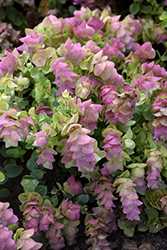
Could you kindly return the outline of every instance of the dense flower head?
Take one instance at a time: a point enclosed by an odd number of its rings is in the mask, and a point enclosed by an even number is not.
[[[98,205],[102,205],[104,206],[104,210],[106,209],[110,209],[111,212],[113,212],[113,208],[116,207],[113,201],[116,200],[116,199],[113,194],[114,188],[113,188],[111,183],[109,182],[108,181],[106,177],[100,177],[99,180],[98,180],[94,182],[89,186],[87,187],[88,189],[93,191],[93,195],[97,195],[96,200],[98,201]]]
[[[79,76],[73,72],[72,73],[72,69],[68,67],[68,64],[64,62],[65,60],[65,58],[57,58],[53,63],[51,67],[51,71],[55,71],[55,75],[56,81],[52,82],[54,83],[59,86],[60,86],[59,90],[57,91],[56,95],[62,95],[62,92],[66,90],[71,94],[73,94],[73,89],[75,89],[76,85],[74,83],[74,79],[77,79]]]
[[[132,164],[125,166],[129,169],[131,169],[131,178],[134,182],[136,185],[135,189],[141,194],[144,194],[147,188],[147,187],[145,179],[145,168],[147,167],[147,163],[132,163]]]
[[[7,227],[0,223],[0,249],[3,250],[13,250],[17,249],[17,246],[15,242],[12,238],[12,231],[10,231]]]
[[[120,136],[122,134],[118,130],[107,127],[102,133],[103,137],[105,138],[103,142],[104,142],[104,146],[103,147],[106,153],[107,162],[103,164],[103,168],[101,169],[101,173],[106,176],[109,175],[110,175],[115,171],[119,169],[119,170],[123,170],[123,161],[122,152],[123,152],[122,148],[122,144],[121,142],[122,140]]]
[[[118,94],[116,90],[117,90],[117,87],[113,85],[103,85],[105,86],[101,86],[99,89],[99,96],[102,97],[103,104],[104,103],[109,105],[109,107],[114,106],[115,106],[113,102],[116,98]]]
[[[7,202],[0,202],[0,223],[4,226],[9,226],[11,224],[17,224],[18,220],[18,218],[15,214],[14,216],[13,210],[14,209],[10,208],[9,207],[10,204]]]
[[[105,138],[103,142],[105,143],[103,147],[107,151],[106,158],[111,158],[114,154],[115,153],[120,153],[122,152],[122,148],[120,147],[122,147],[121,140],[122,142],[121,138],[120,138],[118,133],[113,131],[114,132],[109,132]]]
[[[57,49],[58,54],[62,57],[64,57],[71,62],[74,66],[78,66],[82,60],[87,54],[84,50],[81,49],[81,44],[79,43],[73,44],[72,40],[68,37],[67,41],[63,44]]]
[[[62,214],[67,218],[72,221],[77,220],[80,218],[80,206],[76,204],[72,204],[74,203],[70,200],[69,202],[68,199],[64,200],[63,200],[60,205],[59,207],[61,214]]]
[[[93,219],[86,220],[85,224],[86,228],[86,233],[85,231],[86,236],[90,236],[89,237],[86,242],[88,245],[92,245],[89,248],[89,250],[97,249],[102,250],[110,250],[109,244],[107,240],[106,239],[108,235],[106,234],[105,229],[105,225],[103,221],[104,220],[99,219],[95,219],[91,218]]]
[[[123,209],[123,213],[126,214],[127,219],[130,220],[140,220],[139,213],[140,215],[140,211],[138,207],[139,206],[143,204],[138,198],[138,196],[135,189],[134,188],[135,184],[133,182],[130,178],[118,178],[114,183],[113,187],[114,186],[118,185],[117,190],[118,193],[119,191],[119,195],[121,198],[122,205]]]
[[[7,51],[6,52],[6,56],[0,58],[1,62],[0,60],[0,75],[2,72],[7,73],[9,71],[12,75],[14,72],[16,61],[15,56],[11,53]]]
[[[112,34],[112,37],[116,38],[121,39],[121,41],[125,44],[125,48],[129,51],[130,50],[134,50],[135,44],[135,39],[131,36],[133,35],[133,31],[127,29],[128,25],[128,23],[124,23],[119,21],[119,20],[121,16],[119,15],[117,16],[107,16],[103,21],[106,25],[106,34]]]
[[[108,90],[108,93],[105,93],[110,95],[111,92],[112,96],[111,103],[109,103],[104,111],[105,116],[105,120],[112,124],[116,125],[118,121],[119,122],[120,122],[126,126],[128,122],[132,117],[133,112],[135,107],[135,103],[139,101],[139,94],[134,87],[127,85],[123,86],[124,92],[121,94],[116,93],[112,86],[111,85],[111,90]],[[103,93],[104,92],[100,93],[103,94]]]
[[[84,38],[87,39],[91,39],[95,33],[95,29],[87,24],[85,20],[77,27],[73,27],[74,38],[75,37],[77,39],[81,38],[80,37],[84,39]]]
[[[110,211],[112,210],[108,209],[104,209],[104,207],[102,206],[97,206],[99,207],[94,207],[92,208],[93,214],[94,217],[97,218],[101,218],[105,223],[106,229],[105,227],[105,232],[112,233],[114,231],[116,231],[118,226],[117,227],[116,218],[116,214]]]
[[[166,130],[167,126],[167,107],[167,92],[161,92],[156,98],[155,102],[151,105],[151,106],[154,112],[155,112],[154,115],[156,118],[153,122],[152,125],[155,127],[154,132],[155,138],[160,138],[165,141],[166,139],[167,141],[167,134]]]
[[[152,71],[154,76],[160,77],[167,78],[167,70],[166,72],[165,68],[161,67],[160,65],[156,65],[154,61],[153,61],[149,63],[145,62],[141,65],[142,73],[145,74],[150,73],[148,72]]]
[[[140,90],[144,90],[146,89],[151,96],[153,90],[156,90],[160,88],[160,83],[161,77],[157,77],[153,75],[151,71],[150,72],[144,75],[140,75],[140,74],[135,76],[136,78],[135,80],[134,78],[134,82],[133,86],[137,89],[138,87]]]
[[[44,35],[43,35],[39,33],[34,32],[33,30],[28,30],[27,28],[27,33],[25,37],[24,38],[20,38],[20,41],[24,43],[24,45],[19,46],[21,47],[16,48],[21,51],[25,50],[27,48],[28,52],[31,49],[38,48],[42,48],[44,47],[43,43],[44,39]]]
[[[146,42],[142,45],[141,45],[137,43],[136,44],[136,49],[135,54],[138,55],[139,58],[144,59],[152,59],[154,58],[156,54],[154,48],[153,50],[152,45],[150,42]]]
[[[30,135],[29,129],[29,125],[33,127],[34,123],[32,119],[28,116],[25,114],[19,114],[16,109],[13,108],[5,112],[1,115],[0,122],[1,127],[0,132],[0,138],[3,138],[4,143],[5,141],[5,146],[6,148],[12,146],[17,147],[19,141],[23,141],[26,139],[27,135]]]
[[[36,163],[38,164],[42,164],[45,168],[49,169],[53,169],[52,161],[53,162],[55,161],[54,156],[55,155],[57,155],[57,153],[52,147],[44,146],[46,147],[36,149],[36,151],[38,154],[38,159]]]
[[[72,195],[72,196],[76,196],[82,193],[83,193],[83,188],[81,183],[80,182],[76,182],[75,179],[76,178],[72,175],[67,181],[63,183],[63,185],[64,191]]]
[[[65,245],[65,240],[62,234],[62,230],[61,230],[64,226],[65,225],[57,221],[55,221],[55,223],[50,226],[48,231],[47,231],[45,235],[46,237],[49,241],[49,243],[53,250],[58,250],[62,249]]]
[[[26,228],[26,229],[30,229],[32,228],[34,229],[34,233],[37,234],[38,234],[38,231],[40,219],[42,215],[42,212],[40,208],[39,203],[38,201],[30,201],[32,202],[28,202],[25,206],[26,209],[25,210],[23,214],[25,216]]]
[[[107,44],[104,46],[102,50],[103,50],[103,54],[108,56],[108,59],[111,60],[112,58],[112,61],[115,57],[115,61],[119,59],[121,59],[125,56],[124,55],[121,51],[121,50],[124,45],[119,38],[117,39],[112,38],[111,41],[112,41],[111,45]]]
[[[48,231],[50,224],[54,224],[55,220],[54,222],[54,211],[51,207],[45,206],[43,206],[41,207],[42,215],[39,222],[39,229],[40,231],[44,231],[44,232]]]
[[[79,122],[81,125],[87,127],[92,131],[96,128],[96,126],[95,122],[97,122],[99,117],[99,113],[102,107],[100,104],[94,104],[91,99],[87,100],[88,101],[81,102],[80,98],[78,98],[77,101],[77,105],[81,115],[81,118]]]
[[[76,96],[82,99],[84,99],[89,98],[87,97],[91,94],[91,90],[94,84],[95,83],[88,78],[89,77],[84,76],[80,77],[78,80],[77,78],[75,92]]]
[[[96,148],[92,145],[95,141],[95,139],[89,136],[88,133],[90,133],[90,130],[81,127],[81,125],[77,125],[78,128],[70,132],[74,127],[75,129],[76,124],[71,124],[68,130],[70,133],[70,135],[68,139],[63,139],[62,141],[65,145],[61,151],[63,155],[61,162],[67,164],[71,166],[77,166],[79,171],[84,172],[92,172],[95,166],[95,157],[93,153],[95,152]]]
[[[161,184],[160,170],[161,171],[163,167],[163,162],[161,158],[161,153],[158,151],[154,151],[150,153],[147,160],[148,167],[147,168],[147,186],[151,189],[158,189]]]
[[[121,88],[122,87],[124,82],[123,78],[119,73],[118,75],[117,71],[114,66],[116,65],[111,61],[107,60],[108,56],[107,55],[103,55],[103,50],[102,50],[98,52],[93,58],[92,64],[94,65],[93,71],[94,75],[99,77],[108,84],[112,84],[119,88]]]

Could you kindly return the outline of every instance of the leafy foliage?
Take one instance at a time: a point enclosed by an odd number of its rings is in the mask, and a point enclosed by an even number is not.
[[[100,14],[97,10],[92,11],[88,8],[83,7],[79,10],[74,11],[74,17],[68,18],[58,18],[52,14],[48,16],[33,29],[25,29],[26,36],[19,39],[23,44],[11,51],[6,50],[1,56],[0,61],[0,140],[2,144],[0,151],[5,160],[0,168],[0,185],[11,179],[22,175],[21,185],[24,191],[18,196],[21,203],[20,210],[23,214],[23,228],[16,228],[17,220],[11,211],[12,222],[5,222],[0,225],[0,230],[16,249],[26,249],[24,245],[28,241],[37,250],[42,245],[29,238],[34,235],[38,235],[40,240],[45,246],[50,245],[51,249],[61,249],[66,245],[70,246],[75,243],[81,213],[85,218],[85,233],[88,237],[87,243],[91,249],[110,249],[107,240],[107,233],[111,233],[119,227],[129,237],[133,236],[136,228],[141,231],[154,233],[167,226],[167,171],[166,167],[167,157],[167,73],[164,67],[166,63],[165,55],[167,51],[166,40],[167,36],[165,22],[166,5],[161,4],[162,14],[158,14],[154,21],[148,16],[144,19],[136,19],[129,15],[122,20],[116,15],[110,15],[105,8]],[[142,1],[134,1],[129,10],[134,14],[140,12],[147,15],[151,11],[156,11],[159,5],[154,1],[147,1],[148,5],[144,6]],[[57,182],[50,192],[45,180],[45,176],[60,168],[66,175],[67,179],[61,183]],[[0,196],[9,195],[8,190],[1,189]],[[2,210],[8,209],[9,204],[1,203]],[[160,43],[161,51],[156,50]],[[14,229],[8,225],[15,224]],[[94,207],[89,211],[90,204]]]

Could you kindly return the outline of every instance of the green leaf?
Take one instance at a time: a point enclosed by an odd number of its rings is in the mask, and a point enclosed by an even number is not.
[[[1,189],[0,192],[0,199],[2,199],[9,196],[10,194],[9,190],[5,188],[3,189]]]
[[[128,148],[132,149],[135,148],[135,144],[134,141],[133,141],[130,139],[125,139],[124,144],[125,142],[125,147]]]
[[[21,184],[23,187],[25,192],[31,192],[35,191],[36,188],[39,182],[37,179],[22,179]]]
[[[5,9],[3,8],[1,8],[0,11],[0,16],[2,21],[5,19],[6,15]]]
[[[35,190],[37,192],[43,197],[46,196],[47,192],[47,187],[42,185],[38,185]]]
[[[141,222],[138,226],[138,230],[141,232],[145,232],[149,229],[148,228],[147,222]]]
[[[32,171],[31,174],[31,175],[35,176],[38,180],[41,180],[43,178],[44,172],[42,170],[36,169]]]
[[[17,15],[17,11],[18,12],[13,6],[11,6],[7,8],[6,13],[7,17],[14,23],[15,23],[15,19]]]
[[[151,13],[153,9],[154,8],[150,5],[141,5],[140,11],[145,14],[151,14]]]
[[[139,12],[140,8],[140,4],[138,3],[132,3],[129,8],[130,13],[134,15]]]
[[[0,173],[0,183],[4,181],[5,180],[5,176],[1,171]]]
[[[144,115],[145,119],[149,121],[151,121],[155,119],[155,118],[151,109],[149,109]]]
[[[27,165],[27,167],[30,171],[34,170],[38,168],[38,166],[35,161],[30,158],[27,162],[26,167]]]
[[[5,168],[6,174],[7,174],[9,178],[13,178],[17,176],[23,171],[23,167],[18,165],[8,164],[6,166],[5,164]]]
[[[87,194],[80,194],[82,195],[78,195],[76,198],[77,201],[82,205],[86,204],[87,202],[88,204],[89,199],[89,195]]]

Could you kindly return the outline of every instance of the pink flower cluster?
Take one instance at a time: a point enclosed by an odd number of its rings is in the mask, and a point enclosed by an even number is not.
[[[115,196],[114,198],[113,192],[115,189],[113,188],[111,183],[109,182],[108,181],[106,177],[103,176],[98,179],[98,180],[94,182],[89,186],[87,188],[92,191],[94,196],[97,195],[96,200],[98,201],[98,205],[103,205],[103,209],[106,210],[106,209],[110,209],[111,212],[113,212],[113,208],[116,207],[114,203],[113,204],[113,200],[116,200]]]
[[[95,152],[96,148],[92,145],[95,141],[95,139],[90,137],[88,133],[92,132],[86,128],[82,128],[82,126],[78,124],[73,124],[71,125],[70,125],[67,131],[70,135],[68,139],[63,139],[62,142],[66,145],[62,148],[61,152],[63,155],[61,162],[66,164],[69,166],[77,166],[79,171],[84,173],[85,172],[92,172],[95,166],[95,157],[93,153]]]
[[[7,202],[4,203],[0,202],[0,249],[4,250],[7,249],[11,250],[15,250],[17,246],[15,242],[12,238],[12,231],[9,230],[7,226],[11,225],[12,224],[16,224],[18,223],[18,219],[16,215],[13,214],[13,210],[10,208],[9,207],[10,204]]]
[[[121,40],[125,46],[125,47],[128,51],[131,50],[133,51],[135,47],[135,39],[131,36],[133,36],[133,30],[128,30],[128,28],[127,28],[129,24],[128,23],[120,22],[119,20],[121,16],[119,15],[117,16],[108,16],[104,18],[103,22],[105,23],[106,27],[106,32],[107,36],[109,33],[112,37],[116,38],[121,39]],[[134,23],[133,26],[135,25]]]
[[[57,49],[58,54],[62,57],[65,57],[66,59],[66,61],[70,61],[74,66],[78,66],[82,60],[87,54],[84,50],[81,49],[81,44],[79,43],[73,44],[72,40],[68,37],[67,41],[63,44]]]
[[[96,126],[95,122],[97,122],[99,117],[99,113],[101,110],[102,106],[99,104],[94,104],[91,99],[87,100],[88,101],[81,102],[81,99],[79,98],[77,98],[76,104],[77,104],[79,112],[81,116],[81,118],[79,122],[82,126],[86,127],[92,131],[96,128]]]
[[[93,219],[86,219],[85,226],[86,226],[86,230],[85,235],[89,237],[86,242],[89,245],[91,245],[89,249],[91,250],[95,249],[102,250],[110,250],[109,243],[106,239],[108,235],[105,232],[105,227],[106,229],[104,222],[99,219],[95,219],[91,218]]]
[[[103,131],[102,134],[105,138],[103,142],[105,143],[103,147],[105,149],[106,153],[106,157],[108,160],[107,162],[103,164],[103,168],[101,169],[101,173],[105,176],[110,175],[115,171],[119,169],[122,170],[123,170],[122,157],[121,153],[123,152],[122,147],[121,149],[122,145],[121,142],[122,140],[119,133],[111,129],[107,129]]]
[[[94,75],[99,77],[100,78],[107,84],[112,84],[118,87],[118,88],[122,88],[124,83],[123,77],[117,73],[117,71],[114,66],[116,65],[111,61],[107,60],[108,56],[107,55],[103,55],[103,50],[100,50],[98,53],[97,52],[93,58],[92,64],[93,66],[93,71]]]
[[[155,129],[154,130],[154,134],[155,138],[159,138],[166,142],[167,138],[167,92],[163,91],[165,92],[162,92],[157,96],[155,101],[151,106],[154,112],[155,112],[154,115],[156,118],[153,122],[152,125],[153,125]]]
[[[42,126],[42,131],[36,132],[38,133],[32,134],[35,136],[34,141],[32,145],[33,146],[38,147],[36,150],[37,154],[38,152],[38,157],[37,164],[42,164],[45,168],[52,169],[53,169],[52,162],[56,161],[55,160],[53,155],[55,155],[58,153],[48,144],[49,140],[50,137],[54,137],[56,134],[56,132],[46,123],[45,122]]]
[[[69,68],[67,63],[65,63],[65,58],[57,58],[53,63],[50,70],[55,72],[55,75],[56,81],[53,82],[60,87],[57,92],[56,94],[57,96],[61,95],[63,91],[67,90],[70,94],[73,94],[73,89],[75,89],[74,79],[77,79],[79,76],[73,72],[71,68]]]
[[[162,170],[163,166],[163,162],[161,158],[161,153],[158,151],[154,151],[150,153],[146,163],[148,164],[147,171],[147,179],[146,177],[148,184],[147,182],[147,186],[151,189],[159,189],[160,184],[161,186],[161,182],[160,171]]]
[[[34,126],[34,123],[32,119],[26,115],[23,114],[18,116],[18,112],[13,108],[3,113],[0,118],[0,138],[3,138],[3,140],[5,143],[5,147],[7,148],[12,146],[17,147],[19,141],[23,141],[26,139],[27,135],[30,135],[29,128],[29,126]]]
[[[72,175],[67,181],[63,183],[63,188],[65,192],[71,194],[72,196],[76,196],[82,193],[83,193],[83,188],[81,183],[80,182],[76,182],[75,179],[76,178]]]
[[[119,191],[119,195],[121,198],[122,205],[123,209],[123,213],[126,214],[127,219],[130,220],[140,220],[139,213],[140,215],[140,211],[138,207],[139,206],[143,204],[139,199],[138,201],[138,196],[135,189],[134,190],[134,186],[136,186],[130,178],[118,178],[114,183],[113,185],[114,187],[118,185],[117,190],[118,193]]]

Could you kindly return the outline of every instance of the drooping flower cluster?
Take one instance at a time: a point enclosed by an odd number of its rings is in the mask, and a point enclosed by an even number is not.
[[[82,193],[83,193],[83,188],[81,183],[80,182],[76,182],[74,176],[72,175],[67,181],[63,183],[63,188],[65,192],[71,194],[72,196],[76,196]]]
[[[98,219],[100,218],[104,221],[105,225],[105,227],[104,231],[109,233],[113,233],[111,232],[116,231],[118,226],[117,227],[116,218],[117,217],[115,213],[111,212],[111,210],[109,209],[104,209],[104,207],[102,206],[97,206],[99,207],[94,207],[92,208],[93,214],[94,217]]]
[[[148,155],[147,164],[148,164],[147,171],[147,186],[151,189],[158,189],[161,184],[161,180],[160,173],[163,167],[163,163],[161,157],[161,153],[158,151],[153,151]]]
[[[155,127],[154,132],[155,138],[159,138],[166,142],[167,138],[167,103],[167,92],[161,92],[156,98],[155,102],[151,105],[152,108],[155,113],[154,112],[154,116],[157,118],[153,121],[152,125]]]
[[[65,145],[61,151],[63,155],[61,162],[66,164],[70,166],[77,166],[79,171],[84,173],[85,172],[92,172],[95,166],[95,157],[93,153],[94,153],[96,149],[93,145],[95,143],[95,139],[89,136],[88,134],[91,131],[85,128],[82,128],[82,126],[78,124],[73,124],[71,125],[70,125],[67,131],[70,135],[68,139],[63,139],[62,141]]]
[[[99,104],[95,104],[90,100],[92,99],[86,100],[88,101],[81,102],[81,99],[79,98],[77,98],[76,104],[77,104],[79,112],[81,116],[81,118],[79,122],[82,126],[86,127],[92,131],[96,128],[96,126],[95,122],[97,122],[99,117],[99,113],[101,110],[102,106]]]
[[[145,174],[145,169],[147,165],[148,164],[142,163],[133,163],[127,166],[126,167],[126,168],[131,169],[131,178],[134,182],[136,185],[136,189],[140,194],[144,194],[146,190],[147,186],[146,187]]]
[[[37,161],[38,164],[43,164],[44,167],[49,169],[53,169],[52,162],[56,161],[55,160],[53,155],[56,155],[57,153],[52,147],[54,146],[50,145],[49,144],[49,139],[50,137],[54,137],[56,134],[56,132],[46,123],[45,122],[42,126],[42,130],[32,135],[34,135],[35,136],[34,141],[32,145],[33,146],[38,147],[36,150],[37,154],[38,152],[38,157],[39,157]]]
[[[80,219],[79,221],[80,215],[80,206],[76,204],[72,204],[74,203],[70,200],[69,202],[68,199],[64,200],[63,200],[60,205],[59,208],[60,213],[64,216],[61,221],[64,225],[64,226],[62,229],[63,235],[66,240],[67,245],[71,246],[72,245],[74,244],[76,239],[76,235],[79,230],[77,227],[80,223]]]
[[[12,224],[17,224],[18,220],[17,216],[13,214],[13,210],[10,208],[8,208],[10,204],[7,202],[4,203],[0,202],[0,249],[4,250],[6,249],[15,250],[17,246],[15,242],[12,238],[12,231],[9,230],[7,226],[11,225]]]
[[[115,180],[113,185],[114,187],[118,186],[116,192],[120,194],[118,195],[121,197],[120,201],[121,199],[123,209],[123,213],[126,214],[127,219],[130,220],[135,220],[139,221],[140,220],[139,213],[140,215],[140,211],[138,207],[139,206],[143,204],[138,198],[138,196],[135,189],[133,188],[136,186],[130,178],[117,178],[119,179]]]
[[[63,91],[67,90],[70,94],[73,94],[73,89],[75,89],[74,79],[77,79],[79,76],[73,72],[72,73],[72,69],[68,67],[68,65],[65,61],[65,57],[63,58],[57,58],[53,63],[50,70],[55,72],[55,75],[56,81],[53,82],[60,87],[56,94],[57,96],[61,95]]]
[[[108,235],[105,232],[105,225],[102,219],[95,219],[91,218],[93,219],[85,219],[85,223],[86,229],[85,233],[87,237],[88,235],[89,237],[86,242],[88,245],[92,245],[89,248],[89,250],[97,249],[102,250],[110,250],[109,244],[107,240],[106,239]]]
[[[103,147],[105,149],[106,153],[107,162],[103,164],[103,168],[101,171],[102,174],[106,176],[111,174],[115,171],[119,169],[119,170],[123,170],[123,161],[122,154],[121,154],[123,151],[121,147],[122,147],[121,141],[123,140],[120,138],[121,134],[120,131],[117,130],[109,127],[110,128],[106,128],[102,133],[103,137],[105,137],[105,138],[103,142],[105,143]]]
[[[110,209],[111,212],[113,212],[113,208],[116,207],[114,203],[112,202],[117,199],[114,197],[113,192],[115,190],[112,186],[112,184],[108,181],[106,177],[103,176],[98,179],[98,180],[94,182],[89,186],[87,187],[88,189],[93,191],[93,195],[97,195],[96,199],[98,203],[98,205],[102,205],[105,207],[102,209],[107,210],[105,209]]]
[[[66,59],[66,61],[70,61],[71,62],[73,66],[78,66],[82,60],[87,54],[84,50],[81,49],[81,44],[79,43],[73,44],[72,40],[68,37],[67,41],[63,44],[57,49],[58,54],[62,57],[65,57]]]
[[[12,231],[9,230],[8,227],[7,227],[0,223],[0,246],[2,250],[8,249],[13,250],[14,250],[18,247],[17,246],[15,242],[12,238]]]
[[[53,250],[58,250],[62,249],[65,245],[65,240],[68,245],[72,245],[75,242],[76,234],[78,231],[77,227],[80,223],[79,219],[80,215],[80,206],[72,202],[67,199],[62,201],[59,207],[55,208],[52,206],[45,206],[43,203],[43,198],[39,194],[35,192],[29,193],[24,193],[24,201],[21,206],[21,211],[23,211],[24,220],[24,224],[26,229],[34,229],[34,234],[38,235],[40,231],[44,232],[47,239],[48,239],[51,246]]]

